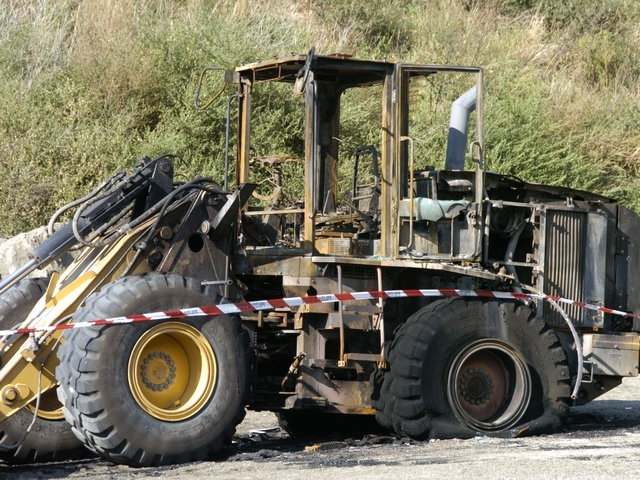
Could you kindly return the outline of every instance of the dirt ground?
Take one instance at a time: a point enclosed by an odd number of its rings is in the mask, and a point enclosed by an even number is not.
[[[188,480],[205,478],[228,479],[259,479],[280,477],[295,480],[350,478],[387,479],[394,478],[417,479],[466,479],[577,479],[640,478],[640,378],[625,379],[622,385],[588,405],[572,408],[567,423],[562,432],[551,435],[510,439],[479,437],[467,440],[449,440],[425,442],[412,442],[383,437],[380,442],[358,446],[359,442],[315,438],[305,442],[296,440],[281,432],[256,433],[255,430],[277,428],[277,421],[272,413],[249,412],[246,419],[238,428],[237,441],[210,461],[168,467],[135,469],[112,464],[98,459],[20,466],[0,465],[0,477],[14,480],[33,479],[136,479],[159,478]],[[320,450],[308,451],[304,447],[320,444]]]

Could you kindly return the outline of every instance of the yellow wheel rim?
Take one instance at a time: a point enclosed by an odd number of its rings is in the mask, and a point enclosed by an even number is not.
[[[57,397],[57,387],[44,392],[41,396],[38,412],[38,417],[43,419],[56,421],[65,419],[62,410],[62,406]],[[34,401],[25,407],[32,413],[35,413],[36,409],[36,401]]]
[[[215,389],[217,373],[217,364],[214,352],[206,338],[195,327],[179,322],[167,322],[154,327],[145,332],[136,343],[130,357],[128,367],[128,380],[134,399],[145,411],[154,417],[166,421],[183,421],[195,415],[210,399]]]

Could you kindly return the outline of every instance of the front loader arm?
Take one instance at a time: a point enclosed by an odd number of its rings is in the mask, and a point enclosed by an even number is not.
[[[228,242],[219,240],[222,236],[218,230],[223,226],[228,237],[229,227],[228,217],[236,217],[253,188],[240,188],[234,195],[221,192],[217,186],[207,179],[196,179],[167,192],[165,180],[164,195],[159,195],[154,173],[160,169],[160,160],[135,171],[130,183],[96,202],[83,212],[84,220],[74,227],[67,225],[31,253],[39,266],[53,260],[80,242],[88,244],[82,254],[60,275],[54,274],[45,294],[20,326],[24,328],[50,326],[72,322],[73,313],[91,293],[123,276],[143,273],[149,271],[177,271],[197,265],[191,276],[207,280],[219,280],[222,276],[229,284]],[[0,422],[35,400],[39,395],[57,386],[54,370],[58,364],[57,349],[62,339],[61,330],[50,333],[11,336],[0,339]],[[188,247],[192,237],[201,237],[206,247],[199,253]],[[119,214],[121,218],[115,224],[112,219]],[[105,223],[113,223],[109,229],[102,228]],[[129,217],[125,219],[120,212],[128,212]]]
[[[0,283],[0,293],[36,269],[43,268],[80,243],[88,236],[99,237],[118,235],[117,229],[113,228],[121,217],[130,210],[130,221],[133,221],[151,208],[150,202],[158,202],[172,191],[173,166],[167,155],[152,160],[143,157],[130,176],[123,178],[123,172],[112,177],[114,185],[108,181],[103,183],[104,192],[99,188],[83,199],[84,201],[73,220],[69,222],[30,252],[31,259]],[[71,207],[79,202],[72,202]]]

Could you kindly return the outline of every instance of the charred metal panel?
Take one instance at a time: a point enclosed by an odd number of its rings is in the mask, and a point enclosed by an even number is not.
[[[371,404],[371,399],[373,387],[369,381],[362,381],[372,373],[357,362],[349,362],[349,368],[336,368],[336,362],[326,361],[318,359],[310,359],[304,361],[301,367],[301,373],[296,386],[296,395],[287,399],[287,407],[300,408],[322,408],[326,411],[357,414],[374,414],[375,412]],[[335,378],[330,372],[339,372],[343,374],[351,373],[353,378],[348,380]]]
[[[587,218],[584,278],[584,300],[588,303],[605,306],[606,294],[606,282],[605,282],[607,263],[607,231],[608,220],[605,215],[597,213],[588,213]],[[604,315],[602,312],[587,310],[582,310],[583,318],[582,324],[588,326],[596,326],[600,327],[604,326]]]
[[[607,215],[607,238],[606,255],[606,267],[606,271],[604,280],[605,290],[605,298],[604,305],[607,306],[611,305],[615,306],[617,301],[616,286],[616,265],[617,243],[618,230],[617,227],[619,205],[612,203],[600,205],[599,210]],[[621,318],[616,316],[604,314],[605,329],[610,329],[612,324],[619,323]]]
[[[640,218],[635,212],[620,206],[618,210],[618,232],[616,244],[616,308],[636,313],[640,312]]]
[[[638,362],[640,349],[640,338],[637,334],[615,335],[606,335],[594,334],[594,335],[583,335],[583,347],[585,360],[593,364],[593,375],[628,376],[638,376],[639,370]]]

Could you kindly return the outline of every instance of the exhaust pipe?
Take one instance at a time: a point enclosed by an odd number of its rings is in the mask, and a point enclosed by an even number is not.
[[[464,163],[467,146],[468,131],[470,115],[476,108],[476,87],[475,85],[455,101],[452,105],[445,163],[445,170],[464,170]]]

